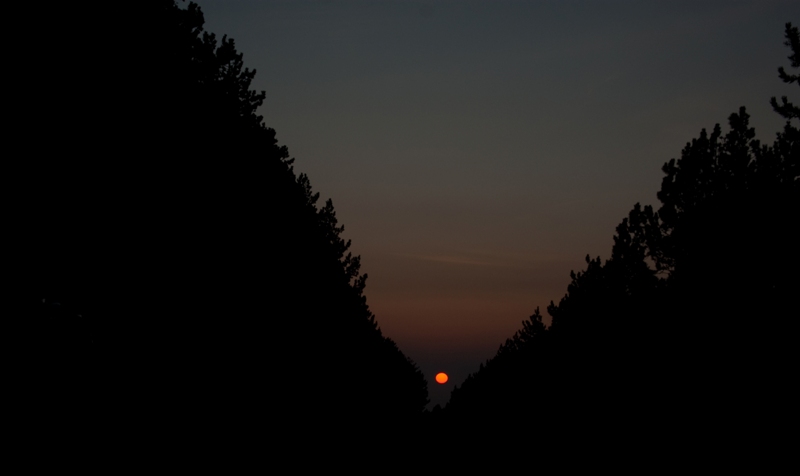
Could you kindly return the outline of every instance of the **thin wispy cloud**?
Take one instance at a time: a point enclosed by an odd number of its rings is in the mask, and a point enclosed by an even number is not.
[[[432,255],[433,256],[425,255],[402,255],[406,257],[419,260],[451,264],[459,265],[480,266],[508,266],[508,264],[504,263],[480,260],[469,258],[454,256],[438,255],[440,256]]]
[[[526,268],[534,263],[538,263],[558,261],[563,261],[563,259],[557,256],[539,256],[523,255],[511,253],[489,253],[449,254],[412,254],[402,253],[395,255],[406,258],[423,261],[464,266],[498,267],[513,268]]]

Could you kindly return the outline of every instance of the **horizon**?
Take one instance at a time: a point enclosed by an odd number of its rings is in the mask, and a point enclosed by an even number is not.
[[[379,4],[345,3],[226,2],[199,0],[208,32],[234,39],[246,67],[257,70],[251,89],[267,92],[265,102],[258,112],[295,159],[295,171],[306,174],[322,199],[331,198],[354,255],[361,255],[362,272],[369,275],[364,295],[384,334],[421,368],[429,383],[430,407],[447,402],[451,390],[484,363],[538,307],[548,324],[547,304],[565,296],[570,272],[585,269],[585,256],[609,258],[615,227],[637,202],[657,208],[662,164],[678,156],[687,142],[719,123],[725,132],[729,115],[745,105],[758,138],[769,144],[785,121],[773,112],[768,98],[791,94],[777,76],[777,67],[787,63],[782,28],[791,19],[791,2],[645,5],[628,2],[559,4],[392,2]],[[445,386],[434,383],[433,376],[442,370],[451,377]]]

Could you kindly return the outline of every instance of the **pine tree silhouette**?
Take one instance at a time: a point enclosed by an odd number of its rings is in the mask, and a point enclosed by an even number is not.
[[[792,54],[788,57],[791,62],[791,67],[796,68],[800,67],[800,33],[797,27],[793,27],[790,22],[785,25],[785,34],[786,40],[784,44],[790,47]],[[771,97],[771,104],[776,112],[788,120],[795,118],[800,118],[800,108],[789,102],[787,96],[782,96],[782,104],[779,105],[775,97]],[[780,79],[784,82],[789,84],[794,83],[800,84],[800,75],[796,74],[787,74],[783,67],[779,67],[778,71]]]
[[[559,435],[561,431],[612,428],[631,434],[692,427],[698,436],[712,434],[733,438],[747,432],[761,432],[788,414],[798,393],[787,384],[786,377],[796,372],[796,348],[791,341],[796,332],[796,295],[800,285],[796,247],[800,237],[794,217],[800,216],[800,142],[791,103],[778,106],[773,97],[773,107],[788,120],[770,147],[757,141],[744,107],[729,117],[727,134],[717,124],[710,135],[704,130],[683,149],[680,159],[665,163],[658,210],[637,204],[617,228],[610,260],[586,257],[587,269],[574,274],[564,299],[547,307],[553,324],[544,330],[538,310],[492,358],[453,392],[446,410],[454,418],[516,418]],[[795,68],[797,30],[787,23],[786,35]],[[780,78],[790,83],[794,78],[780,69]],[[530,412],[545,405],[547,412]]]
[[[112,28],[85,26],[108,34],[94,39],[98,49],[75,50],[73,83],[84,104],[60,137],[84,137],[91,131],[91,140],[69,143],[65,152],[44,154],[21,163],[18,175],[30,198],[11,223],[21,230],[18,252],[26,263],[19,285],[26,297],[15,312],[26,322],[40,322],[27,330],[28,342],[39,342],[43,333],[74,342],[78,355],[90,354],[93,363],[83,396],[91,396],[86,421],[101,433],[132,438],[145,431],[150,439],[241,442],[253,435],[264,440],[262,429],[300,435],[312,430],[329,431],[344,423],[364,422],[384,432],[421,415],[427,402],[427,383],[418,368],[380,330],[363,294],[367,278],[345,240],[330,199],[320,208],[307,176],[295,173],[289,153],[256,112],[266,96],[249,88],[256,71],[246,69],[232,39],[203,32],[204,16],[195,3],[182,8],[170,0],[110,7],[109,16],[123,20]],[[41,307],[53,301],[65,305],[89,331],[93,339],[79,339],[61,331],[60,317]],[[63,358],[64,346],[37,345],[43,355],[25,373],[33,374]],[[111,73],[120,74],[118,84],[100,79]],[[85,57],[95,55],[108,61],[99,66]]]

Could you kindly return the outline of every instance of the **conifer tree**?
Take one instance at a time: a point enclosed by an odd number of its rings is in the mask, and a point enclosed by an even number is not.
[[[380,330],[366,303],[359,258],[350,253],[330,199],[320,208],[307,176],[294,172],[293,161],[257,112],[266,95],[249,89],[256,72],[246,68],[233,40],[203,32],[204,16],[195,3],[180,7],[172,0],[128,4],[116,13],[136,26],[137,35],[122,27],[101,38],[115,49],[107,69],[121,74],[119,83],[107,88],[99,71],[76,71],[76,83],[83,88],[86,114],[77,114],[66,136],[92,130],[91,146],[68,145],[70,152],[36,157],[20,171],[32,198],[18,222],[27,234],[18,251],[29,264],[23,287],[32,297],[22,309],[29,319],[54,313],[41,311],[41,303],[58,302],[82,316],[94,339],[78,342],[96,356],[90,395],[102,388],[104,396],[93,409],[98,425],[110,425],[121,431],[151,427],[154,434],[205,437],[212,433],[245,435],[256,427],[300,431],[355,419],[387,424],[419,416],[427,403],[427,385],[421,371]],[[116,102],[106,101],[109,90],[116,92]],[[30,341],[37,341],[39,330],[32,329]],[[49,352],[45,360],[59,357]]]
[[[537,333],[537,338],[523,341],[520,336],[539,321],[538,312],[495,355],[452,394],[448,410],[465,415],[527,415],[519,410],[535,403],[545,403],[551,411],[546,419],[538,415],[534,422],[556,428],[631,424],[644,419],[653,425],[711,425],[718,431],[736,426],[761,425],[786,413],[798,393],[786,384],[786,376],[796,373],[796,293],[800,286],[796,245],[800,239],[795,217],[800,216],[800,135],[794,124],[797,109],[785,98],[780,106],[772,99],[773,108],[788,121],[770,146],[757,140],[744,107],[730,116],[728,133],[716,125],[710,134],[704,131],[684,147],[680,158],[665,163],[658,210],[637,204],[617,228],[610,260],[586,258],[588,268],[575,274],[564,298],[547,306],[553,325]],[[792,67],[797,67],[797,29],[786,24],[786,45],[792,49]],[[798,79],[779,69],[780,78],[791,83]],[[509,402],[529,402],[518,407]]]
[[[788,57],[791,62],[791,67],[796,68],[800,67],[800,33],[797,27],[793,27],[790,22],[785,25],[785,45],[790,47],[792,54]],[[793,103],[789,102],[787,97],[783,95],[781,104],[779,105],[775,97],[771,97],[771,104],[776,112],[788,120],[794,118],[800,118],[800,107],[794,105]],[[790,74],[786,72],[782,66],[778,70],[780,79],[784,82],[789,84],[794,83],[800,84],[800,74]]]

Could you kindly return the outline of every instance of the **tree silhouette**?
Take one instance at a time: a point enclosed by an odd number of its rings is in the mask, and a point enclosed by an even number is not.
[[[19,175],[28,198],[13,226],[21,232],[18,250],[26,264],[20,286],[27,297],[16,309],[25,322],[44,322],[48,333],[61,335],[53,313],[41,311],[42,302],[57,302],[79,314],[94,338],[74,342],[93,356],[92,384],[84,390],[94,403],[89,408],[98,427],[129,436],[146,427],[153,438],[190,437],[194,441],[224,434],[249,435],[256,427],[295,433],[361,419],[380,429],[421,415],[427,402],[427,383],[418,368],[380,331],[363,294],[367,276],[360,274],[360,259],[350,253],[330,199],[320,208],[307,176],[295,174],[288,151],[256,113],[266,95],[249,90],[255,72],[245,68],[232,39],[203,32],[203,14],[195,3],[181,8],[172,0],[137,3],[113,10],[137,29],[94,27],[108,34],[103,40],[114,47],[101,68],[81,55],[95,55],[77,49],[75,63],[87,69],[76,69],[74,85],[84,104],[58,138],[72,137],[67,154],[55,148],[20,165]],[[45,353],[25,371],[35,375],[69,346],[36,346]],[[30,326],[25,335],[31,343],[41,340],[41,326]],[[102,81],[107,70],[121,74],[118,85]]]
[[[729,117],[729,131],[724,134],[718,124],[709,135],[705,130],[684,147],[680,158],[664,164],[658,211],[637,204],[617,228],[610,260],[586,258],[587,269],[572,276],[567,293],[558,303],[547,307],[553,323],[548,329],[541,328],[538,312],[484,365],[453,392],[446,410],[460,416],[520,417],[556,433],[565,428],[625,427],[639,433],[645,424],[651,428],[703,428],[734,435],[766,428],[771,420],[785,417],[798,393],[787,385],[786,377],[796,372],[795,320],[799,257],[794,251],[800,237],[795,221],[800,214],[800,143],[793,107],[784,97],[784,106],[773,105],[788,121],[771,146],[759,143],[744,107]],[[798,30],[787,23],[786,36],[794,68]],[[547,415],[525,411],[540,404],[548,405]],[[780,77],[789,83],[797,79],[780,69]],[[535,328],[536,339],[522,338]]]
[[[792,67],[796,68],[800,67],[800,34],[797,27],[793,27],[790,22],[786,24],[785,34],[786,40],[784,44],[790,47],[792,53],[789,57]],[[775,97],[771,97],[771,104],[776,112],[788,120],[794,118],[800,118],[800,108],[789,102],[787,96],[782,96],[782,104],[779,105]],[[778,67],[779,76],[784,83],[798,83],[800,86],[800,75],[794,74],[787,74],[783,67]]]

